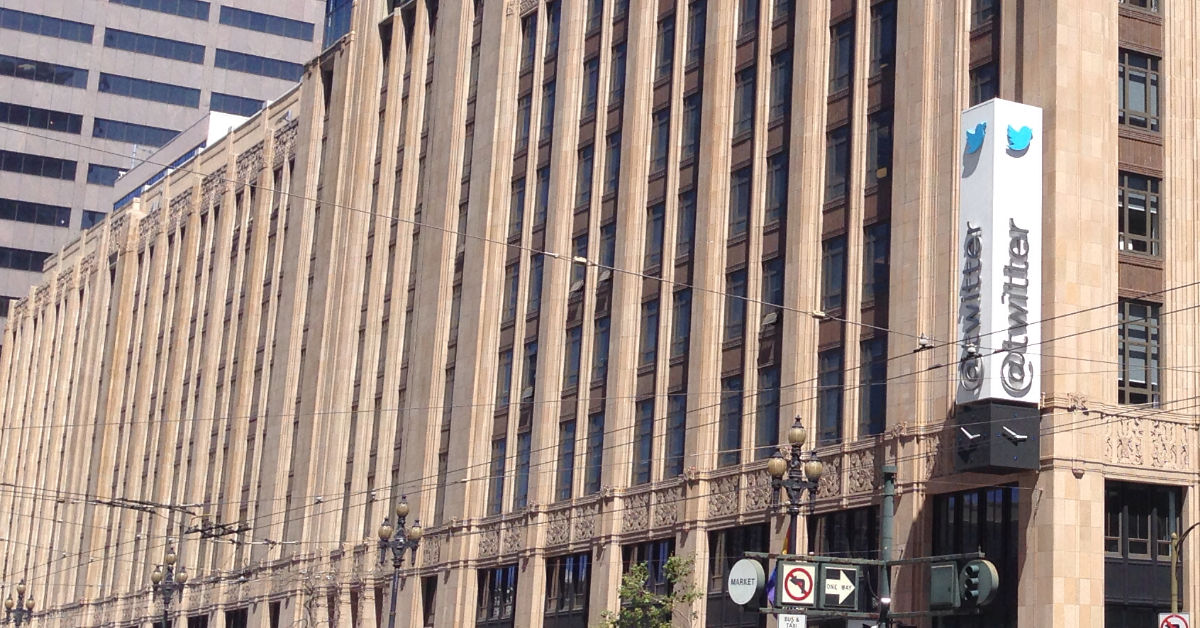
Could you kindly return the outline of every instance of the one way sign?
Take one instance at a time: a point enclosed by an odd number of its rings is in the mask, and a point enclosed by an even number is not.
[[[849,566],[828,565],[824,567],[823,608],[828,609],[857,609],[858,605],[857,585],[859,573],[857,567]]]

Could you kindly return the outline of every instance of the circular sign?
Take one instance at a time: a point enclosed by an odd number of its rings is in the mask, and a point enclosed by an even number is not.
[[[1190,625],[1186,616],[1174,613],[1164,615],[1160,615],[1161,619],[1159,626],[1161,628],[1189,628]]]
[[[749,558],[740,560],[731,568],[727,581],[727,589],[730,599],[738,605],[744,605],[749,603],[757,597],[765,585],[765,570],[759,561]]]
[[[786,599],[796,604],[809,604],[809,598],[813,595],[814,585],[813,575],[806,567],[796,566],[787,571],[783,580],[783,586]]]

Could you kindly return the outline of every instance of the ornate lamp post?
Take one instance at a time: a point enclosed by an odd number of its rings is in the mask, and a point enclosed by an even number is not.
[[[812,451],[803,452],[802,448],[807,439],[807,433],[798,416],[787,434],[787,440],[790,447],[785,458],[782,449],[768,460],[767,469],[772,478],[772,489],[777,499],[782,488],[787,494],[787,509],[790,519],[790,535],[789,542],[792,546],[792,553],[797,552],[798,517],[803,503],[803,496],[806,491],[811,499],[815,498],[818,483],[823,471],[823,464]]]
[[[389,628],[395,628],[395,622],[399,577],[400,570],[404,561],[404,552],[410,549],[415,563],[417,548],[424,532],[417,519],[412,526],[406,526],[406,519],[410,511],[406,499],[403,495],[400,502],[395,505],[396,522],[393,528],[387,516],[378,529],[379,543],[381,554],[381,562],[389,548],[392,554],[394,571],[392,575],[389,622]]]
[[[183,567],[175,568],[177,556],[173,548],[169,548],[162,565],[156,566],[151,576],[154,592],[161,596],[163,604],[163,611],[162,628],[169,628],[169,607],[177,591],[182,598],[182,592],[189,576]]]
[[[16,600],[12,597],[11,593],[4,603],[7,617],[6,621],[14,623],[18,627],[30,621],[35,604],[35,602],[31,595],[27,600],[25,596],[27,590],[27,586],[23,578],[16,586],[17,596]]]

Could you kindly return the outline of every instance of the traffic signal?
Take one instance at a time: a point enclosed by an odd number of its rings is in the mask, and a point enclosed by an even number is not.
[[[959,582],[962,604],[969,607],[986,605],[992,602],[996,595],[999,584],[998,572],[994,564],[988,560],[970,560],[962,569],[959,575]]]

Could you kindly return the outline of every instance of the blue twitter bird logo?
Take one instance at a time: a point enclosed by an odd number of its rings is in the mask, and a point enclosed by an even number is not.
[[[982,146],[985,138],[987,125],[986,122],[981,122],[976,125],[974,130],[968,130],[966,133],[966,152],[969,154],[977,153]]]
[[[1007,129],[1008,149],[1014,151],[1023,151],[1028,148],[1032,139],[1033,131],[1029,126],[1024,126],[1017,130],[1013,126],[1009,125]]]

